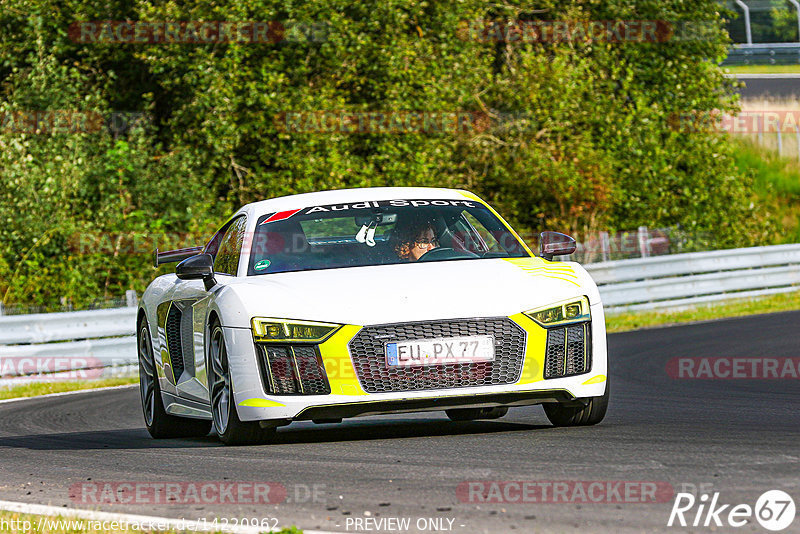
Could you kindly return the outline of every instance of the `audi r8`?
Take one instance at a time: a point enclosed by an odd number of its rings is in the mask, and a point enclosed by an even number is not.
[[[591,425],[603,420],[609,399],[605,324],[601,300],[595,283],[578,263],[554,259],[575,252],[575,241],[564,233],[542,232],[537,256],[491,206],[468,191],[430,188],[367,188],[292,195],[244,205],[203,246],[155,253],[155,264],[177,263],[174,273],[156,277],[143,295],[138,313],[137,332],[141,400],[147,429],[154,438],[206,435],[212,430],[227,444],[267,442],[278,428],[300,420],[331,424],[350,417],[441,410],[453,421],[500,418],[512,407],[542,404],[549,421],[558,426]]]

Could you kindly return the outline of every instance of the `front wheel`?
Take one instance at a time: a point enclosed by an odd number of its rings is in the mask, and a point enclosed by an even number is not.
[[[605,393],[601,396],[585,399],[586,403],[576,406],[559,403],[547,403],[543,405],[546,414],[551,423],[555,426],[585,426],[594,425],[600,422],[604,419],[608,407],[610,386],[609,382],[607,379]]]
[[[140,386],[140,395],[145,423],[148,431],[153,438],[160,439],[165,438],[198,437],[206,436],[211,431],[211,422],[206,420],[189,419],[168,414],[165,410],[162,399],[149,329],[146,321],[141,321],[137,337]]]
[[[239,419],[235,404],[228,355],[222,327],[216,322],[211,329],[211,341],[209,349],[209,385],[211,409],[215,429],[221,441],[227,445],[237,445],[263,443],[269,441],[276,433],[275,428],[262,428],[258,422],[243,422]]]

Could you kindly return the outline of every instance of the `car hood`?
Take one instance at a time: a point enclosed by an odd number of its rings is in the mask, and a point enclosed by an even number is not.
[[[570,262],[550,262],[533,258],[463,260],[347,268],[272,274],[232,279],[223,283],[216,300],[226,326],[249,328],[250,318],[255,316],[297,319],[360,325],[472,317],[506,316],[579,295],[588,295],[592,304],[600,301],[596,286],[581,265]]]

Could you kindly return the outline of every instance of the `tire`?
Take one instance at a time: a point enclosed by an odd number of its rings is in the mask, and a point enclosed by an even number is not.
[[[164,407],[157,375],[153,350],[147,320],[140,322],[137,334],[137,340],[140,386],[140,395],[145,423],[148,431],[153,438],[158,439],[194,437],[200,437],[208,435],[211,429],[211,421],[186,418],[171,415],[166,412]]]
[[[445,410],[445,412],[449,419],[453,421],[469,421],[483,419],[497,419],[507,415],[508,407],[494,407],[492,408],[464,408]]]
[[[258,422],[242,422],[239,418],[233,398],[233,392],[228,357],[222,327],[216,322],[211,325],[208,373],[210,401],[214,427],[220,440],[227,445],[240,445],[264,443],[271,441],[276,434],[275,428],[262,428]]]
[[[547,417],[553,425],[558,427],[571,426],[585,426],[594,425],[600,422],[604,419],[607,409],[609,401],[610,384],[607,378],[605,393],[602,396],[586,398],[587,404],[580,406],[576,406],[564,405],[560,403],[545,403],[543,406]]]

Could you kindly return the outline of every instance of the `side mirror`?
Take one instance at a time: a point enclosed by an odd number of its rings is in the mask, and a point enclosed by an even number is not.
[[[177,277],[182,280],[203,280],[207,291],[214,287],[216,283],[214,276],[213,257],[208,254],[198,254],[184,260],[177,265],[176,270]]]
[[[577,247],[576,242],[572,237],[561,233],[550,231],[540,232],[540,255],[545,259],[552,260],[554,256],[567,255],[574,253]]]

